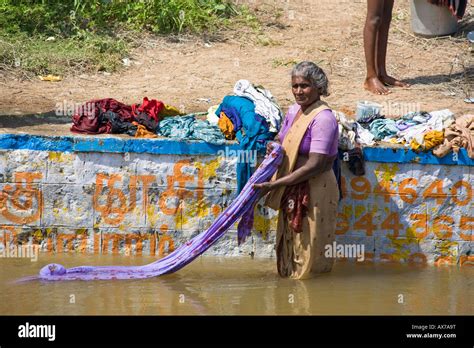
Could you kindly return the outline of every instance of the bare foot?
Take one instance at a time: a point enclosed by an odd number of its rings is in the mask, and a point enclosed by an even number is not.
[[[386,95],[390,93],[390,90],[384,86],[384,84],[376,77],[367,77],[364,83],[364,88],[369,91],[375,94],[382,95]]]
[[[402,87],[406,88],[411,86],[409,84],[402,81],[396,79],[392,77],[387,75],[382,75],[384,76],[379,76],[379,80],[386,85],[398,87]]]

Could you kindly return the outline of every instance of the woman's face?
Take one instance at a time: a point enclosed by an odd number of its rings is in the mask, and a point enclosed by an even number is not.
[[[292,76],[292,90],[295,100],[297,104],[304,107],[312,104],[320,98],[319,90],[312,85],[311,82],[304,78],[299,76]]]

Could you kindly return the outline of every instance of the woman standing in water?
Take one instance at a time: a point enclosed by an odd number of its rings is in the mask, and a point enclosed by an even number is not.
[[[279,211],[276,246],[278,272],[281,276],[297,279],[304,279],[316,274],[331,271],[334,259],[325,257],[325,246],[332,244],[335,239],[336,218],[339,195],[337,180],[332,169],[338,153],[338,123],[329,106],[321,100],[321,96],[328,96],[328,80],[323,70],[311,62],[301,62],[293,68],[291,76],[292,90],[296,103],[290,107],[276,141],[281,143],[285,151],[283,162],[271,181],[253,186],[262,189],[262,194],[269,193],[266,199],[266,205]],[[267,147],[267,154],[273,149],[271,141]]]

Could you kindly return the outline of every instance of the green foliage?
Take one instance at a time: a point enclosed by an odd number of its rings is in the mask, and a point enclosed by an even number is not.
[[[116,71],[121,65],[121,59],[128,56],[131,45],[123,39],[117,37],[116,33],[129,32],[159,34],[184,33],[197,34],[204,32],[212,32],[228,25],[233,16],[237,22],[247,23],[252,27],[258,25],[255,18],[243,6],[237,7],[228,0],[67,0],[0,0],[0,70],[14,67],[33,74],[65,74],[69,72],[94,71]],[[48,42],[47,37],[55,37]]]
[[[96,33],[108,34],[118,29],[144,30],[162,34],[184,32],[199,33],[204,30],[213,31],[226,22],[226,19],[239,14],[238,9],[227,0],[143,0],[139,1],[125,0],[71,0],[63,2],[50,0],[1,0],[0,5],[0,27],[9,33],[25,32],[30,34],[59,35],[66,37],[74,36],[81,30],[86,30]]]

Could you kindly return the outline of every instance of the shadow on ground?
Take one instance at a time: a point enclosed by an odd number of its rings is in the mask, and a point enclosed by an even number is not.
[[[50,111],[43,113],[36,114],[14,115],[0,115],[0,128],[15,128],[29,126],[36,126],[48,124],[66,124],[71,123],[71,116],[60,116],[56,115],[55,111]]]

